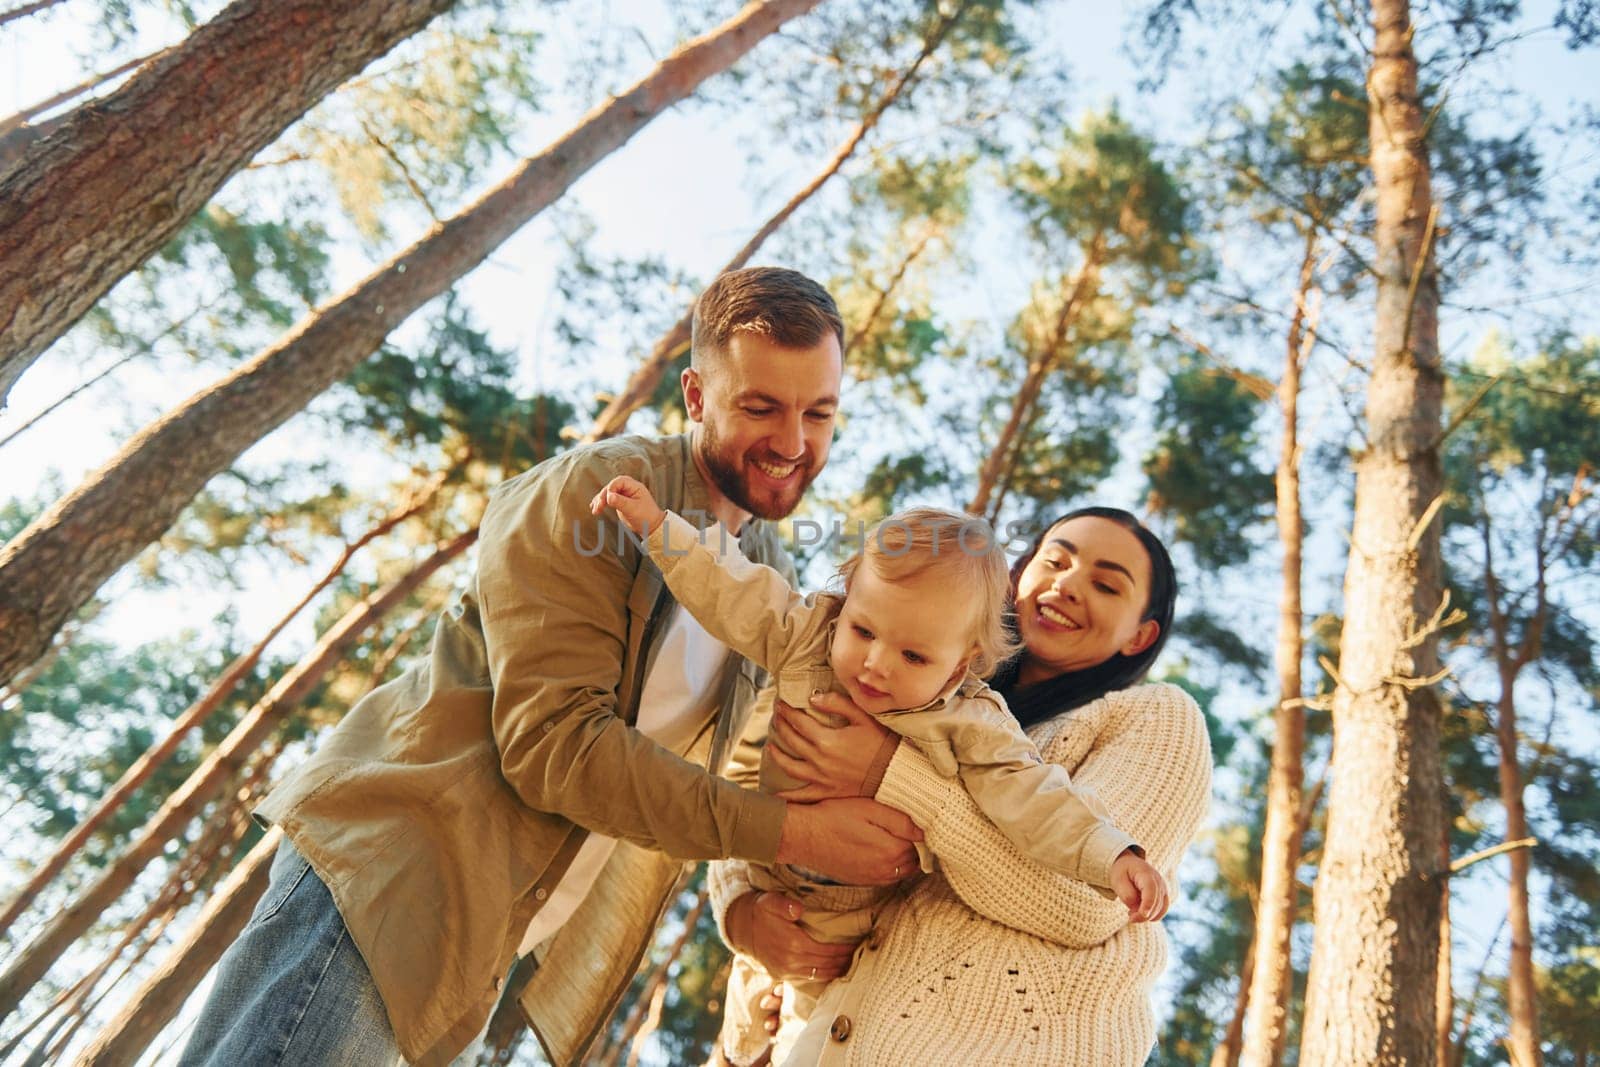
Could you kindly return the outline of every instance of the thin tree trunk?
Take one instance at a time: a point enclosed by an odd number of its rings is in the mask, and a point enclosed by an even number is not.
[[[1245,1022],[1252,995],[1253,978],[1258,960],[1256,935],[1252,935],[1239,971],[1239,985],[1231,1018],[1222,1038],[1214,1049],[1210,1061],[1210,1067],[1236,1067],[1241,1053]]]
[[[1547,614],[1545,549],[1542,539],[1535,547],[1535,600],[1522,639],[1513,645],[1503,591],[1494,562],[1492,526],[1486,507],[1480,511],[1480,527],[1484,553],[1484,585],[1500,691],[1497,700],[1498,783],[1506,821],[1506,842],[1517,842],[1529,837],[1524,800],[1524,782],[1520,765],[1515,686],[1522,669],[1538,655]],[[1532,856],[1528,848],[1510,848],[1507,923],[1511,934],[1507,983],[1507,1011],[1511,1030],[1505,1044],[1513,1067],[1543,1067],[1538,1031],[1537,989],[1532,958],[1533,935],[1528,884]]]
[[[316,0],[237,0],[106,98],[75,110],[62,127],[38,143],[0,181],[0,406],[19,375],[116,283],[162,246],[242,166],[325,95],[448,7],[451,0],[357,0],[333,5]]]
[[[58,958],[130,884],[171,838],[179,833],[252,752],[311,691],[325,673],[338,663],[364,631],[409,595],[442,566],[459,555],[478,537],[476,528],[437,548],[428,558],[400,578],[353,607],[322,636],[315,648],[274,686],[153,817],[126,851],[95,883],[47,924],[41,933],[11,961],[0,979],[0,1018],[8,1015]]]
[[[118,940],[97,965],[58,995],[43,1011],[14,1034],[5,1047],[0,1049],[0,1061],[6,1060],[24,1041],[30,1033],[58,1011],[62,1014],[35,1046],[24,1067],[46,1061],[47,1054],[53,1059],[52,1043],[58,1046],[78,1029],[75,1023],[64,1037],[58,1037],[64,1027],[78,1015],[100,981],[128,948],[143,935],[151,924],[160,920],[157,937],[192,892],[202,867],[220,851],[230,827],[230,812],[225,805],[219,805],[198,831],[195,842],[168,873],[162,886],[152,895],[143,912],[124,925]]]
[[[709,900],[708,891],[703,888],[695,904],[685,918],[682,929],[661,960],[656,963],[641,989],[621,1027],[617,1040],[597,1062],[602,1067],[620,1067],[627,1052],[626,1063],[631,1064],[636,1061],[643,1037],[655,1028],[644,1029],[651,1011],[659,1017],[659,1006],[655,1006],[658,994],[664,993],[670,968],[688,943]]]
[[[1450,898],[1452,878],[1447,873],[1440,881],[1439,960],[1436,973],[1435,1022],[1435,1038],[1437,1062],[1441,1067],[1448,1067],[1452,1057],[1451,1039],[1454,1017],[1453,972],[1453,940],[1451,923]],[[1450,872],[1450,839],[1448,821],[1441,835],[1439,849],[1441,869]]]
[[[1105,235],[1096,235],[1065,299],[1050,337],[1043,350],[1034,354],[1008,419],[994,447],[980,470],[978,486],[967,510],[970,514],[984,516],[989,510],[991,496],[1000,482],[1009,479],[1009,467],[1015,463],[1023,424],[1031,421],[1033,408],[1046,379],[1066,350],[1068,337],[1083,309],[1098,289],[1100,261],[1104,251]]]
[[[533,971],[533,959],[525,955],[510,970],[499,999],[491,1016],[478,1063],[498,1067],[511,1063],[517,1047],[527,1032],[527,1023],[519,1004],[520,995]]]
[[[4,119],[0,119],[0,138],[27,123],[34,117],[96,88],[162,55],[167,50],[163,49],[127,61],[105,72],[96,74],[67,89],[55,94]]]
[[[1438,844],[1443,817],[1437,641],[1444,610],[1437,520],[1443,486],[1439,450],[1443,377],[1438,348],[1438,287],[1430,249],[1437,212],[1431,195],[1424,112],[1420,104],[1407,0],[1372,0],[1376,45],[1368,85],[1372,102],[1369,132],[1376,189],[1377,302],[1374,357],[1367,393],[1367,447],[1357,460],[1354,516],[1344,591],[1345,611],[1333,714],[1335,760],[1326,835],[1315,895],[1315,929],[1300,1060],[1303,1067],[1356,1067],[1370,1063],[1432,1067],[1436,1053],[1434,1026],[1439,923]]]
[[[913,62],[901,73],[837,149],[818,174],[779,208],[720,270],[718,275],[743,268],[770,236],[839,171],[886,112],[901,97],[927,59],[939,47],[970,4],[970,0],[964,0],[938,22]],[[693,304],[659,340],[641,365],[633,373],[621,392],[605,406],[581,441],[589,444],[621,433],[630,415],[651,398],[669,367],[691,343]]]
[[[240,932],[268,883],[272,858],[282,838],[282,830],[275,827],[263,837],[216,892],[183,940],[172,949],[158,970],[141,985],[114,1020],[101,1030],[76,1062],[101,1067],[134,1064],[181,1007],[190,994]]]
[[[1510,1028],[1507,1045],[1512,1067],[1541,1067],[1543,1061],[1538,1032],[1537,988],[1532,957],[1533,938],[1528,884],[1531,862],[1531,849],[1516,848],[1509,851],[1508,919],[1510,946],[1507,986],[1507,1005]],[[1523,794],[1523,782],[1518,757],[1517,716],[1514,692],[1517,670],[1512,664],[1502,659],[1496,729],[1499,752],[1499,788],[1505,815],[1507,840],[1514,841],[1529,837]]]
[[[360,538],[346,545],[340,556],[319,581],[269,631],[252,649],[235,659],[207,692],[175,720],[168,735],[144,753],[100,800],[92,811],[70,832],[0,912],[0,934],[4,934],[17,918],[92,836],[125,803],[176,750],[188,733],[211,716],[260,660],[267,647],[304,607],[339,576],[357,551],[375,539],[382,536],[425,507],[445,481],[448,471],[438,474]]]
[[[1314,340],[1317,326],[1311,293],[1316,254],[1316,230],[1307,229],[1293,313],[1287,339],[1284,370],[1278,388],[1283,437],[1276,477],[1277,525],[1282,554],[1280,616],[1275,658],[1281,696],[1274,714],[1275,728],[1262,841],[1261,882],[1254,943],[1259,944],[1241,1062],[1248,1067],[1279,1067],[1286,1047],[1292,986],[1291,937],[1298,913],[1299,885],[1296,876],[1300,861],[1305,728],[1301,664],[1303,652],[1302,572],[1303,529],[1299,476],[1298,405],[1301,371]]]
[[[870,335],[889,300],[914,261],[920,257],[931,241],[936,231],[931,225],[923,228],[922,233],[911,246],[886,284],[877,291],[872,305],[865,317],[851,330],[844,347],[841,360],[848,366],[850,356],[861,338]]]
[[[609,100],[541,154],[525,161],[507,180],[303,322],[289,336],[136,435],[117,456],[0,550],[0,681],[41,653],[51,635],[105,580],[171,524],[208,479],[373,353],[392,329],[482,261],[497,246],[663,110],[690,94],[704,79],[727,68],[783,23],[815,7],[822,0],[772,0],[750,5],[715,30],[680,47],[634,87]]]
[[[24,4],[0,13],[0,26],[31,15],[57,5],[64,0],[34,0],[34,2]]]

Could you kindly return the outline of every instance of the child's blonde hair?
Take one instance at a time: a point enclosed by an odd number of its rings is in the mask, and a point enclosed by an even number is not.
[[[837,569],[848,594],[854,574],[864,559],[881,578],[893,582],[925,575],[961,585],[970,593],[974,609],[969,638],[977,648],[967,668],[978,678],[986,678],[1020,648],[1005,622],[1010,580],[1003,552],[990,524],[981,518],[940,508],[918,507],[896,513],[880,521],[864,534],[862,546]]]

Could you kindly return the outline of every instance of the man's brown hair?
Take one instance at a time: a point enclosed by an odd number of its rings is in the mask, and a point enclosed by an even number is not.
[[[806,348],[816,345],[831,331],[843,349],[843,322],[834,300],[822,286],[797,271],[772,267],[757,267],[731,271],[718,276],[697,299],[693,315],[691,341],[692,364],[703,372],[707,363],[723,357],[734,334],[745,331],[761,335],[786,348]]]

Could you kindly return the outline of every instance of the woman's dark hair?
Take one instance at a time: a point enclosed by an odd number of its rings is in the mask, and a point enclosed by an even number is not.
[[[1151,564],[1151,584],[1142,620],[1156,620],[1160,633],[1148,648],[1132,656],[1116,653],[1108,661],[1080,671],[1069,672],[1023,688],[1017,683],[1026,649],[1000,667],[989,682],[1005,698],[1011,711],[1023,726],[1030,726],[1063,712],[1089,703],[1106,693],[1130,687],[1144,678],[1162,650],[1171,631],[1177,588],[1175,570],[1164,544],[1132,514],[1119,508],[1093,506],[1072,510],[1045,525],[1025,553],[1014,562],[1010,570],[1012,610],[1022,572],[1037,554],[1049,532],[1063,522],[1082,517],[1096,517],[1113,522],[1134,534],[1145,549]]]

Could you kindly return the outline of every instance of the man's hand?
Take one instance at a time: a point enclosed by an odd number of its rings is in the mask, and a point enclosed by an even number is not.
[[[665,513],[659,506],[648,488],[634,478],[627,476],[619,476],[614,478],[595,495],[590,504],[592,514],[598,515],[607,507],[613,508],[629,528],[639,533],[641,537],[646,536],[663,521]]]
[[[865,790],[866,780],[878,766],[886,742],[899,737],[843,694],[825,693],[813,696],[811,704],[819,710],[844,717],[845,725],[830,726],[783,702],[775,701],[768,755],[785,774],[809,784],[780,793],[785,799],[805,801],[869,795]]]
[[[754,892],[743,895],[730,904],[724,921],[731,948],[755,959],[773,977],[829,981],[842,976],[848,968],[855,945],[825,943],[814,940],[797,922],[804,909],[793,897],[773,892]]]
[[[776,860],[806,868],[843,883],[859,885],[888,885],[918,871],[918,859],[912,842],[921,841],[924,834],[906,814],[866,798],[824,800],[815,804],[787,803]]]
[[[1161,919],[1167,911],[1169,902],[1167,885],[1159,871],[1130,848],[1121,853],[1114,862],[1111,871],[1112,889],[1129,910],[1131,921],[1136,923]]]

